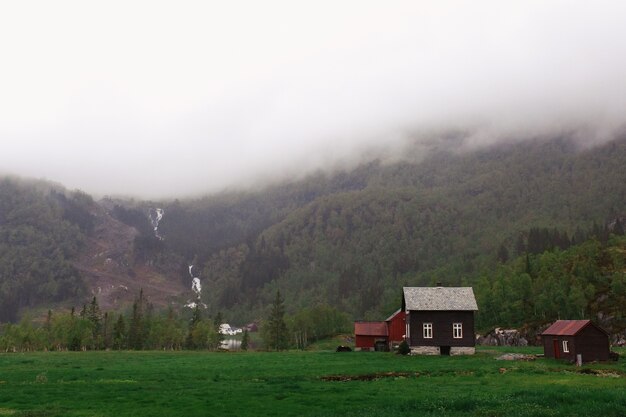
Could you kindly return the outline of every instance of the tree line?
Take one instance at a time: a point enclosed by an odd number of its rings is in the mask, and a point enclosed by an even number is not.
[[[18,324],[6,323],[0,326],[0,351],[9,352],[37,351],[136,350],[203,350],[216,351],[221,349],[225,336],[218,331],[224,320],[222,314],[218,313],[212,318],[207,316],[205,310],[197,304],[188,314],[179,314],[172,308],[158,311],[144,296],[142,290],[127,313],[102,312],[95,297],[78,311],[74,307],[68,312],[53,313],[50,309],[42,324],[26,314]],[[283,297],[277,292],[275,300],[268,308],[268,314],[260,324],[260,348],[271,350],[282,350],[290,348],[303,348],[315,341],[351,329],[347,316],[328,306],[320,306],[300,311],[295,317],[286,317]],[[251,343],[247,329],[242,335],[240,350],[247,350]]]

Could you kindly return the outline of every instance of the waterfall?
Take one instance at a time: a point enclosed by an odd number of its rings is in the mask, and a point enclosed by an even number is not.
[[[198,305],[206,309],[207,305],[201,302],[201,293],[202,289],[201,284],[199,277],[194,277],[193,271],[194,265],[192,264],[188,266],[189,274],[192,280],[192,284],[191,289],[196,295],[196,301],[190,301],[184,306],[194,308]]]
[[[194,265],[190,264],[188,267],[189,275],[191,279],[191,287],[192,291],[196,294],[196,300],[194,301],[190,300],[185,306],[187,307],[194,308],[198,305],[202,306],[203,308],[207,308],[207,305],[201,302],[201,296],[202,288],[200,278],[194,275],[193,271]],[[159,233],[159,224],[162,219],[165,211],[161,208],[150,208],[148,212],[148,216],[150,221],[153,228],[155,237],[159,239],[159,240],[163,240],[163,238]]]
[[[201,285],[200,280],[198,277],[194,277],[193,270],[193,265],[189,265],[189,272],[190,276],[192,279],[192,290],[197,294],[198,298],[199,299],[201,295]]]
[[[151,208],[149,211],[148,216],[149,218],[154,231],[155,237],[156,237],[160,240],[163,240],[158,231],[159,224],[164,214],[164,210],[161,208]]]

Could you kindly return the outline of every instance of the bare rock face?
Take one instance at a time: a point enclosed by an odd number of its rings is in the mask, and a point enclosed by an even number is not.
[[[94,220],[94,232],[87,239],[79,257],[74,261],[74,265],[80,272],[90,293],[84,302],[89,302],[92,296],[95,296],[101,309],[108,310],[120,309],[130,305],[142,289],[151,303],[160,307],[171,305],[172,301],[188,290],[177,277],[172,276],[146,262],[135,262],[133,251],[133,241],[140,233],[134,228],[114,218],[106,208],[112,205],[103,199],[103,203],[94,203],[90,210]]]
[[[624,332],[617,334],[613,335],[611,342],[612,346],[622,347],[626,346],[626,332]]]
[[[527,339],[521,335],[520,331],[516,329],[506,329],[496,328],[484,336],[477,335],[476,343],[479,345],[490,346],[526,346],[529,344]]]

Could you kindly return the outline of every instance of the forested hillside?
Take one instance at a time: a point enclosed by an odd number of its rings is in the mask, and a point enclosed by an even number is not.
[[[474,284],[484,270],[493,269],[502,261],[520,254],[519,240],[527,240],[531,229],[540,228],[556,232],[569,242],[577,230],[588,230],[596,223],[600,225],[624,212],[626,197],[626,141],[622,139],[590,150],[580,150],[568,140],[534,141],[496,147],[461,155],[445,152],[432,155],[423,162],[369,163],[353,171],[332,176],[318,175],[296,183],[274,187],[255,193],[217,196],[201,200],[178,202],[166,207],[162,225],[165,250],[183,253],[189,261],[194,257],[204,265],[202,279],[206,290],[203,296],[210,309],[226,311],[241,320],[255,319],[278,286],[286,296],[288,307],[294,310],[319,303],[331,303],[356,318],[380,318],[397,309],[402,285],[428,285],[440,280],[447,285]]]
[[[79,273],[70,261],[76,257],[81,249],[85,236],[92,229],[92,220],[85,207],[92,199],[83,193],[74,193],[67,196],[57,188],[40,182],[24,182],[11,179],[2,179],[0,183],[0,321],[15,320],[19,309],[76,297],[84,293],[84,284]]]
[[[131,295],[143,288],[154,301],[161,287],[169,296],[161,301],[182,308],[187,296],[173,297],[175,291],[191,291],[190,264],[202,283],[202,301],[207,304],[210,317],[222,312],[227,320],[241,323],[263,317],[278,287],[285,298],[285,306],[290,313],[325,304],[347,313],[353,319],[382,319],[398,308],[403,285],[429,285],[439,281],[447,285],[475,285],[489,317],[508,325],[519,325],[510,309],[515,300],[488,297],[509,283],[504,278],[519,273],[521,258],[530,265],[516,283],[531,279],[533,294],[544,294],[541,284],[549,274],[542,253],[558,248],[562,252],[602,234],[597,251],[603,251],[609,240],[608,224],[626,212],[626,137],[595,148],[581,149],[566,139],[521,142],[462,153],[437,151],[421,159],[390,162],[371,161],[346,172],[323,173],[254,191],[227,192],[199,199],[153,202],[106,199],[101,201],[97,223],[86,208],[93,203],[84,193],[70,193],[36,183],[24,184],[10,179],[0,182],[0,320],[15,320],[18,309],[67,299],[66,304],[89,302],[92,293],[101,298],[98,286],[104,280],[113,289],[132,285]],[[532,315],[521,315],[536,322],[558,314],[601,313],[599,309],[580,309],[579,288],[589,306],[608,287],[592,282],[595,278],[583,274],[565,300],[572,300],[572,310],[554,311],[535,306]],[[112,295],[109,301],[99,298],[101,307],[123,309],[133,300]],[[156,238],[147,214],[158,207],[165,211],[157,230],[163,240]],[[127,239],[123,245],[113,242],[117,236]],[[483,317],[482,326],[498,325]],[[115,225],[115,233],[106,233],[107,225]]]
[[[626,328],[626,313],[624,309],[626,302],[626,239],[622,228],[605,236],[591,232],[588,240],[563,250],[557,247],[538,253],[528,253],[497,267],[485,271],[474,286],[480,310],[477,316],[477,325],[483,329],[498,326],[517,328],[524,327],[532,334],[556,319],[593,319],[613,335],[624,332]]]

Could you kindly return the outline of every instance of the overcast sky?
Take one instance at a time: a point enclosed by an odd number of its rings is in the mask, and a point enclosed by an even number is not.
[[[433,140],[439,132],[451,129],[468,130],[467,146],[580,128],[583,141],[609,140],[626,120],[626,1],[439,1],[196,1],[17,1],[0,2],[0,172],[48,179],[95,194],[130,194],[150,198],[214,191],[259,180],[298,176],[319,168],[350,162],[367,150],[401,149],[406,140]]]

